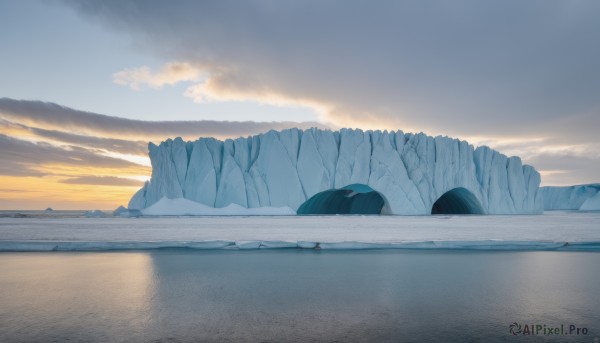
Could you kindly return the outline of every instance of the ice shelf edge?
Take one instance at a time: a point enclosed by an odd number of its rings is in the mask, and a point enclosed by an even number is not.
[[[477,250],[492,250],[515,251],[539,250],[584,251],[600,251],[600,241],[584,241],[566,242],[544,241],[516,241],[494,240],[460,241],[425,241],[381,242],[339,241],[334,242],[246,240],[242,241],[218,240],[201,241],[117,241],[113,242],[101,241],[0,241],[0,252],[37,252],[60,251],[116,251],[139,250],[172,249],[217,250],[252,250],[275,249],[302,249],[325,250],[363,250],[386,249]]]

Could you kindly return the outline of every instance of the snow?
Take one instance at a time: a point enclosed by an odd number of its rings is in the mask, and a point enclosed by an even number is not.
[[[272,216],[281,215],[295,215],[296,213],[288,207],[269,207],[247,208],[234,204],[230,204],[224,207],[216,208],[208,206],[183,198],[169,199],[164,196],[161,200],[147,208],[141,210],[143,215],[160,216],[222,216],[233,215],[240,216],[257,215],[264,216],[268,215]]]
[[[543,200],[539,191],[540,175],[534,168],[522,164],[518,157],[507,157],[487,147],[475,148],[464,141],[440,136],[433,138],[422,133],[413,134],[396,131],[368,131],[345,129],[334,131],[315,129],[304,130],[291,129],[282,131],[272,131],[252,137],[221,141],[211,138],[202,138],[193,142],[185,142],[180,138],[166,140],[159,145],[149,144],[149,153],[152,164],[152,178],[130,200],[128,208],[141,210],[151,207],[163,198],[191,200],[209,207],[222,208],[235,204],[245,208],[288,207],[295,211],[306,201],[319,192],[342,188],[352,184],[365,185],[380,193],[385,200],[383,214],[429,215],[435,201],[447,192],[460,187],[471,193],[479,201],[484,214],[536,214],[542,212]]]
[[[443,249],[568,250],[600,250],[600,212],[556,212],[540,215],[469,216],[309,216],[242,217],[238,216],[208,217],[74,218],[41,217],[35,218],[0,218],[0,251],[103,250],[115,250],[173,248],[210,249],[318,248],[323,249]]]
[[[600,209],[597,202],[599,200],[590,200],[592,198],[596,198],[600,190],[600,184],[588,184],[586,185],[582,185],[562,187],[541,187],[540,192],[542,193],[544,202],[544,210],[596,210]],[[591,203],[586,203],[589,199]]]

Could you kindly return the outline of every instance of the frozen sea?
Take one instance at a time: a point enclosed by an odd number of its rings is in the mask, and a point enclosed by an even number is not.
[[[420,217],[338,216],[322,217],[232,217],[82,218],[77,213],[51,214],[30,213],[27,218],[0,217],[0,337],[1,342],[61,342],[65,341],[104,342],[401,342],[452,341],[509,342],[598,342],[600,338],[600,213],[553,212],[540,216],[444,216]],[[537,334],[523,335],[529,326],[541,328]],[[561,328],[560,334],[544,334],[544,328]]]
[[[46,214],[37,212],[30,213],[24,218],[14,218],[14,213],[5,213],[0,218],[0,251],[103,250],[174,248],[211,249],[298,248],[314,248],[318,245],[322,249],[375,249],[379,248],[474,249],[537,250],[559,249],[566,250],[600,250],[600,212],[552,212],[542,215],[470,216],[275,216],[192,217],[86,218],[75,212]]]

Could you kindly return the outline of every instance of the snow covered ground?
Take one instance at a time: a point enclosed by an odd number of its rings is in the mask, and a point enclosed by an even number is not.
[[[156,203],[146,208],[141,210],[143,215],[152,215],[156,216],[165,215],[175,215],[184,216],[188,215],[199,216],[217,216],[240,215],[266,216],[269,215],[296,215],[295,211],[288,207],[266,207],[246,208],[239,205],[233,204],[220,208],[216,208],[208,206],[183,198],[169,199],[164,197]]]
[[[76,218],[43,217],[35,218],[0,218],[0,251],[98,250],[127,249],[146,249],[176,247],[211,249],[290,248],[353,249],[378,248],[448,248],[471,249],[537,249],[600,250],[600,212],[550,212],[543,215],[469,216],[257,216],[204,217]]]

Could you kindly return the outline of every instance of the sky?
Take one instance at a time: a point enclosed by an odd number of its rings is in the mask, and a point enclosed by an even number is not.
[[[182,1],[0,0],[0,209],[111,209],[126,202],[151,174],[146,144],[178,136],[191,140],[205,135],[224,139],[291,127],[383,129],[451,136],[465,140],[476,146],[487,145],[509,156],[517,155],[540,171],[543,185],[567,185],[600,182],[600,140],[597,133],[600,123],[600,4],[596,0],[416,1],[225,1]]]

